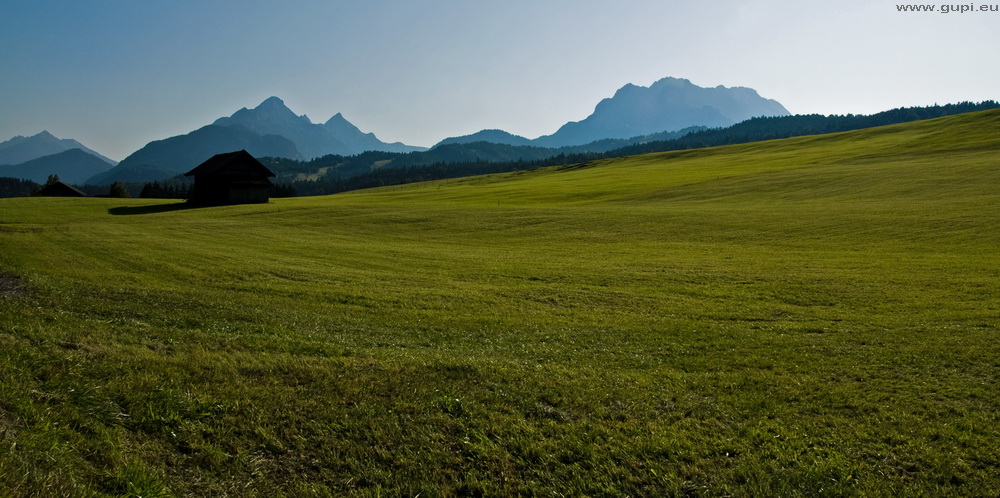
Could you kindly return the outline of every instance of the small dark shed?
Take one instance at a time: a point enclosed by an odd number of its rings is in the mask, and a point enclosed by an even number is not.
[[[67,197],[86,197],[85,193],[74,187],[61,181],[57,181],[52,183],[47,184],[33,195],[40,196]]]
[[[272,184],[269,178],[276,175],[245,150],[234,152],[217,154],[184,175],[194,177],[194,184],[189,202],[196,204],[211,205],[257,203],[268,203]]]

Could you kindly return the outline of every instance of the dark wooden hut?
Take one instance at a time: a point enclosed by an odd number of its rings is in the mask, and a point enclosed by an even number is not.
[[[234,152],[217,154],[184,175],[194,177],[194,184],[189,202],[204,205],[213,205],[259,203],[268,203],[272,184],[269,178],[276,175],[245,150]]]
[[[57,181],[52,183],[47,184],[33,195],[40,196],[67,197],[86,197],[85,193],[74,187],[61,181]]]

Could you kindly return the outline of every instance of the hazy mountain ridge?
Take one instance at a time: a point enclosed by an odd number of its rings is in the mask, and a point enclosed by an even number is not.
[[[83,183],[95,175],[105,172],[112,168],[111,164],[79,148],[74,148],[65,151],[40,157],[15,165],[0,166],[0,177],[5,177],[25,179],[44,184],[50,174],[58,175],[62,181],[73,184]]]
[[[216,125],[208,125],[190,133],[152,142],[127,157],[111,170],[90,178],[86,183],[98,185],[111,183],[115,181],[149,181],[158,180],[184,173],[218,153],[244,149],[258,157],[269,156],[286,157],[299,160],[304,159],[292,141],[279,135],[261,135],[252,131],[241,125],[220,126]]]
[[[437,163],[451,163],[480,161],[491,162],[535,161],[563,155],[602,153],[626,147],[654,141],[672,140],[706,129],[700,126],[686,128],[681,130],[619,139],[607,138],[580,145],[552,148],[535,145],[533,141],[498,130],[489,130],[450,141],[443,141],[427,151],[419,154],[411,154],[393,161],[387,165],[391,167],[427,165]]]
[[[433,149],[446,145],[461,144],[465,144],[479,142],[487,142],[497,144],[520,146],[527,146],[532,145],[532,140],[525,137],[509,133],[503,130],[495,129],[484,130],[468,135],[447,138],[434,145]]]
[[[718,86],[711,89],[695,85],[686,79],[669,77],[659,80],[648,87],[626,84],[611,97],[604,99],[596,105],[594,112],[584,120],[566,123],[553,134],[530,139],[500,130],[485,130],[469,135],[442,140],[437,145],[483,141],[511,145],[527,145],[550,148],[579,146],[606,139],[626,139],[658,133],[675,131],[697,126],[711,128],[725,127],[758,116],[785,116],[791,114],[776,100],[763,98],[752,88]]]
[[[307,116],[294,114],[279,97],[269,97],[254,109],[242,108],[229,116],[216,119],[213,123],[190,133],[152,142],[127,157],[114,170],[89,178],[88,183],[103,184],[115,181],[150,181],[161,180],[190,170],[213,155],[243,149],[258,157],[277,157],[295,160],[308,160],[328,155],[354,155],[367,151],[412,152],[426,149],[398,143],[384,143],[373,134],[362,132],[339,113],[323,124],[312,123]]]
[[[684,79],[664,78],[647,88],[630,84],[619,89],[614,96],[598,103],[593,114],[583,121],[566,123],[556,133],[532,140],[500,130],[485,130],[472,135],[444,139],[433,148],[447,147],[448,151],[432,150],[426,155],[392,162],[407,165],[441,162],[537,160],[569,153],[602,152],[655,139],[643,138],[653,134],[669,133],[694,127],[723,127],[754,116],[771,115],[787,115],[788,111],[776,101],[762,98],[752,89],[740,87],[701,88]],[[123,178],[127,169],[139,166],[155,166],[163,170],[181,173],[215,154],[245,148],[256,156],[271,156],[297,160],[309,160],[329,155],[348,156],[370,151],[412,153],[427,150],[403,144],[382,142],[372,133],[364,133],[338,113],[323,124],[315,124],[305,115],[295,115],[279,97],[269,97],[252,109],[244,107],[227,117],[218,118],[211,126],[225,128],[241,128],[262,140],[267,136],[282,136],[293,144],[295,150],[276,151],[261,143],[255,144],[252,136],[243,136],[234,141],[203,143],[197,141],[205,135],[195,133],[151,143],[126,158],[116,170],[91,178],[91,183],[112,181]],[[488,147],[477,143],[498,144],[519,149]],[[675,134],[657,139],[671,139],[680,136]],[[150,177],[146,180],[160,180],[164,177]],[[202,154],[195,159],[192,150]]]
[[[411,152],[426,149],[398,143],[390,144],[381,141],[372,133],[364,133],[338,113],[323,124],[314,124],[306,115],[296,116],[279,97],[270,97],[253,109],[242,108],[231,116],[217,119],[213,124],[221,126],[241,125],[261,135],[273,134],[286,137],[294,143],[299,151],[307,160],[331,154],[348,155],[369,151]]]
[[[43,131],[35,135],[29,136],[16,136],[0,144],[0,165],[19,165],[29,161],[74,149],[79,149],[109,164],[109,167],[114,166],[118,163],[85,146],[75,139],[59,139],[47,131]]]
[[[297,116],[278,97],[270,97],[254,109],[242,108],[230,116],[217,119],[212,125],[228,127],[238,125],[262,136],[270,134],[282,136],[290,140],[305,160],[329,154],[349,154],[351,151],[348,146],[320,126],[312,123],[305,115]]]
[[[351,154],[358,154],[369,151],[392,152],[405,153],[423,151],[427,148],[408,145],[401,142],[386,143],[378,139],[374,133],[364,133],[345,118],[341,113],[337,113],[321,126],[345,144],[349,149]]]
[[[613,97],[601,101],[590,116],[581,121],[568,123],[553,134],[535,139],[536,143],[543,146],[563,146],[587,143],[604,138],[624,138],[697,126],[713,128],[729,126],[754,117],[791,115],[786,108],[775,100],[762,98],[755,90],[744,87],[727,88],[721,85],[713,88],[706,88],[695,85],[686,79],[668,77],[655,82],[649,88],[629,84],[619,89]]]

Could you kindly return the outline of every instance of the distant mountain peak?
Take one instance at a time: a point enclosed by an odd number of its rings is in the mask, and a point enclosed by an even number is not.
[[[345,144],[350,150],[350,154],[358,154],[365,151],[411,152],[427,149],[407,145],[399,142],[389,143],[379,140],[373,132],[364,133],[339,112],[320,126]]]
[[[727,88],[721,85],[711,88],[701,87],[684,78],[665,77],[646,87],[629,84],[622,86],[611,98],[607,98],[598,103],[593,113],[582,121],[568,123],[553,134],[536,139],[535,144],[551,147],[579,145],[606,138],[621,139],[667,131],[674,131],[693,126],[724,127],[756,116],[781,116],[790,114],[779,102],[761,97],[754,89],[743,87]]]
[[[498,130],[483,130],[474,134],[444,139],[438,145],[481,141],[499,144],[531,146],[553,148],[579,146],[607,139],[620,140],[691,129],[693,127],[725,127],[756,116],[781,116],[790,114],[778,101],[762,98],[755,90],[745,87],[728,88],[722,85],[711,88],[699,86],[684,78],[664,77],[646,87],[630,83],[621,86],[613,95],[598,102],[592,114],[583,120],[567,123],[554,133],[530,140]]]
[[[664,77],[651,84],[649,88],[660,88],[673,86],[673,87],[696,86],[689,80],[685,78],[668,77]],[[719,87],[723,87],[720,84]]]
[[[9,145],[29,140],[33,140],[38,141],[42,140],[47,141],[58,141],[59,139],[46,130],[44,130],[31,136],[21,135],[17,135],[2,144]]]
[[[261,110],[261,109],[278,108],[287,108],[283,100],[275,96],[271,96],[259,104],[256,109]]]
[[[90,183],[105,184],[115,181],[147,181],[163,179],[188,170],[215,154],[245,149],[257,157],[271,156],[299,160],[306,160],[333,154],[346,156],[372,150],[407,152],[424,149],[397,143],[383,143],[370,133],[363,133],[338,113],[325,124],[312,123],[306,115],[296,115],[279,97],[273,96],[261,102],[257,107],[250,109],[243,107],[230,116],[218,118],[212,124],[186,134],[151,142],[122,161],[119,167],[91,178]]]
[[[111,169],[112,165],[103,159],[80,148],[72,148],[63,151],[32,159],[16,165],[0,166],[0,176],[28,179],[40,183],[44,183],[49,175],[55,174],[68,183],[82,183],[93,176]]]
[[[112,167],[116,162],[87,147],[73,139],[60,139],[45,129],[37,134],[27,137],[18,135],[5,142],[0,142],[0,164],[17,165],[25,162],[74,149],[79,149],[105,162]]]
[[[346,123],[350,124],[348,120],[341,114],[343,113],[338,112],[329,119],[325,124],[328,125]]]

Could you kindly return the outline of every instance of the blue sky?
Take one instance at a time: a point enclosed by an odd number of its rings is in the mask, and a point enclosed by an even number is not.
[[[244,0],[3,0],[0,19],[0,140],[47,130],[62,138],[73,138],[118,161],[150,141],[186,133],[245,107],[254,107],[269,96],[280,96],[291,109],[320,123],[339,112],[364,131],[376,133],[382,140],[429,146],[445,138],[495,127],[532,138],[554,132],[562,123],[587,117],[597,103],[628,83],[646,86],[665,76],[684,77],[701,86],[748,86],[783,103],[792,113],[870,113],[901,106],[1000,99],[1000,12],[934,13],[898,12],[895,0],[788,1],[556,0],[302,0],[287,2]]]

